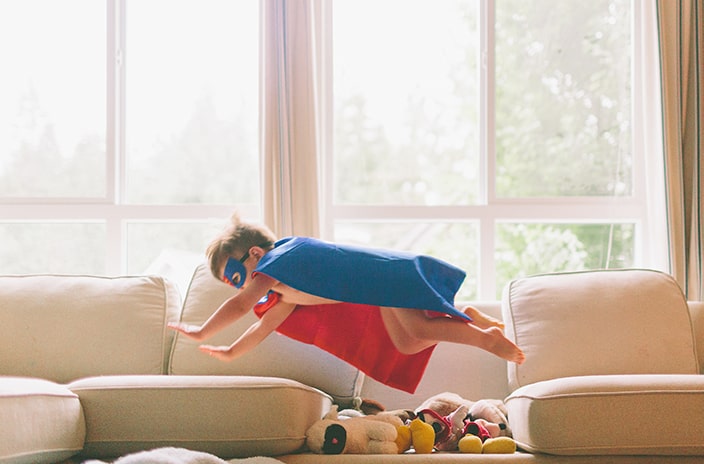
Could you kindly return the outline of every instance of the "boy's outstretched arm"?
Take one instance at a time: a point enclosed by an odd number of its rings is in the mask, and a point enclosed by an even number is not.
[[[197,341],[202,341],[207,339],[226,327],[235,322],[245,315],[277,282],[277,281],[263,274],[257,274],[246,287],[241,290],[235,295],[226,301],[213,313],[203,325],[192,325],[183,323],[173,322],[168,323],[168,327],[181,333]]]
[[[279,302],[265,312],[259,320],[253,324],[230,346],[218,346],[202,345],[198,348],[203,352],[218,359],[225,361],[230,361],[248,352],[259,344],[281,324],[291,313],[295,308],[297,304]]]

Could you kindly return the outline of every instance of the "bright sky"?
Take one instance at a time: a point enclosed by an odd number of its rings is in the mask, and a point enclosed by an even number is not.
[[[24,0],[15,2],[0,1],[0,55],[3,61],[3,70],[0,74],[0,161],[7,158],[10,151],[17,146],[19,136],[26,132],[29,114],[24,112],[22,98],[34,91],[41,106],[42,115],[55,127],[60,149],[73,151],[76,142],[88,132],[104,134],[105,106],[105,60],[104,56],[105,40],[104,2],[92,0]],[[61,21],[66,11],[82,13]]]
[[[257,36],[259,7],[257,1],[214,0],[193,2],[176,2],[169,0],[140,0],[127,3],[126,82],[129,147],[132,154],[151,151],[155,132],[165,139],[186,123],[185,119],[205,88],[214,95],[219,115],[225,119],[234,119],[234,111],[256,112],[258,64]],[[3,71],[0,75],[0,166],[33,123],[26,118],[32,113],[22,113],[22,100],[31,90],[36,93],[44,122],[53,125],[62,153],[69,157],[78,142],[89,133],[104,137],[106,107],[105,32],[105,2],[94,0],[25,0],[0,3],[0,56],[3,60]],[[476,4],[476,0],[446,0],[430,2],[419,0],[335,0],[336,56],[344,57],[345,74],[335,74],[337,90],[344,94],[362,90],[369,95],[371,116],[384,123],[389,133],[398,132],[408,96],[418,92],[434,95],[439,107],[452,91],[447,71],[459,57],[449,55],[443,44],[458,40],[475,41],[457,14],[457,5],[462,2]]]
[[[430,2],[426,0],[401,0],[381,2],[377,0],[335,0],[333,5],[335,40],[335,58],[344,57],[344,63],[336,62],[335,86],[340,93],[346,95],[361,91],[369,96],[371,117],[384,122],[388,132],[398,132],[403,114],[409,95],[420,94],[428,95],[440,103],[451,97],[450,69],[461,58],[451,53],[461,49],[455,46],[451,51],[448,45],[463,42],[471,46],[476,39],[466,27],[466,20],[458,16],[459,5],[477,5],[476,0],[445,0]],[[397,18],[392,23],[389,18]]]
[[[217,106],[223,118],[233,118],[233,112],[257,104],[258,49],[257,44],[259,6],[257,1],[210,0],[206,2],[176,2],[165,0],[140,0],[128,3],[126,56],[127,72],[127,102],[130,136],[133,146],[151,143],[153,133],[168,134],[185,123],[184,113],[189,116],[191,111],[177,111],[183,107],[190,109],[206,88],[215,95],[215,101],[229,103]],[[105,1],[89,0],[24,0],[0,2],[0,55],[3,61],[3,71],[0,75],[0,166],[22,139],[36,139],[37,134],[28,134],[27,129],[35,124],[28,117],[37,115],[23,111],[27,94],[34,91],[43,117],[39,124],[53,124],[61,152],[70,157],[79,141],[89,134],[105,136],[106,92],[106,20]],[[248,100],[233,106],[232,101],[241,101],[244,95]]]

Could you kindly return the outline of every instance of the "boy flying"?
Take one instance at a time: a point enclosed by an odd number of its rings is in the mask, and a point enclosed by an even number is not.
[[[207,252],[213,276],[241,290],[226,301],[201,326],[170,322],[169,327],[197,341],[205,340],[239,319],[252,309],[260,319],[252,325],[230,346],[201,345],[200,350],[211,356],[227,361],[240,357],[255,347],[274,331],[306,343],[313,344],[354,365],[372,377],[395,388],[414,392],[436,344],[443,341],[476,346],[511,362],[524,362],[524,353],[503,334],[503,324],[471,307],[459,310],[454,307],[453,298],[465,276],[464,272],[449,264],[431,257],[399,252],[334,244],[310,238],[290,237],[277,241],[268,228],[242,222],[234,215],[231,226],[209,245]]]

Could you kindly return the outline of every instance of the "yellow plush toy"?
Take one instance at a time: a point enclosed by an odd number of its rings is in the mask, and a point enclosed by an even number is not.
[[[397,437],[396,441],[399,453],[403,453],[413,448],[416,454],[431,454],[434,448],[435,436],[435,432],[432,426],[416,418],[406,424],[397,427]]]
[[[434,447],[435,437],[435,431],[431,425],[417,418],[412,420],[409,426],[412,438],[412,445],[416,453],[421,454],[427,454],[432,453]]]
[[[410,427],[404,424],[397,426],[397,435],[396,442],[399,454],[403,453],[411,448],[413,443],[412,440],[412,435]]]
[[[458,447],[459,451],[463,453],[473,453],[477,454],[481,453],[486,454],[511,454],[516,452],[516,443],[511,437],[503,437],[489,438],[482,442],[481,438],[475,435],[469,434],[459,440]]]

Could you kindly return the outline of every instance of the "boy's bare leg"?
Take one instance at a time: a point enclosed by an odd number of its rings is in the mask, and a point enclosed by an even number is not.
[[[484,328],[455,319],[441,317],[437,318],[427,318],[423,311],[403,308],[381,308],[381,315],[391,339],[395,345],[402,353],[411,354],[418,352],[441,341],[476,346],[511,362],[522,363],[525,357],[521,349],[504,335],[502,330],[495,326]]]
[[[461,309],[461,311],[468,316],[472,318],[472,323],[478,327],[483,329],[491,327],[499,327],[502,331],[505,327],[503,322],[486,314],[471,306],[467,306]]]
[[[382,319],[392,342],[401,353],[406,354],[415,354],[433,345],[437,344],[437,341],[431,340],[426,340],[418,338],[407,330],[405,326],[399,319],[397,312],[397,308],[383,307],[380,309]]]

